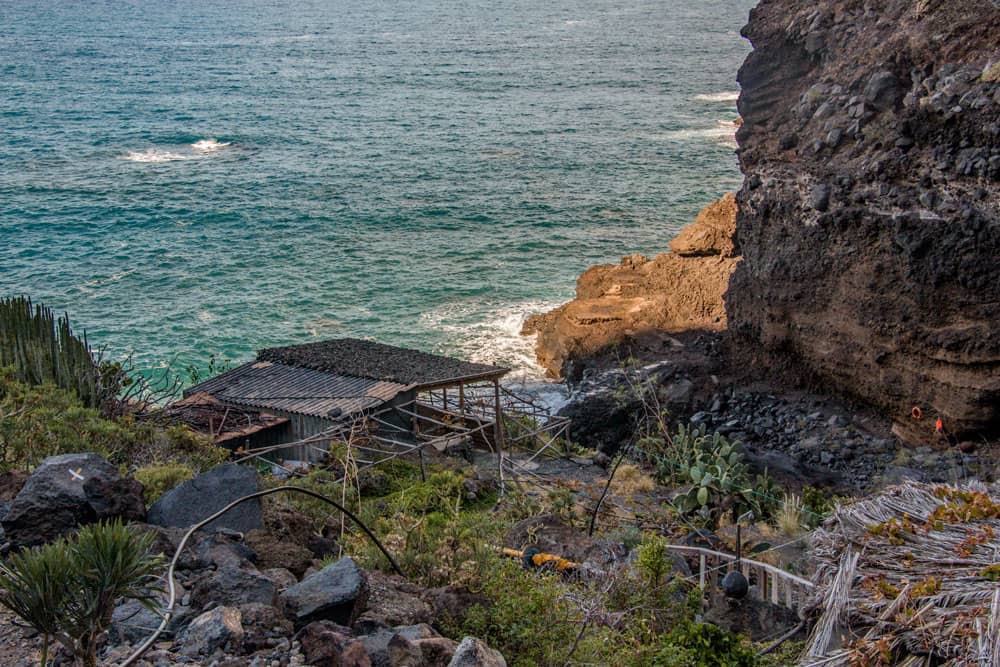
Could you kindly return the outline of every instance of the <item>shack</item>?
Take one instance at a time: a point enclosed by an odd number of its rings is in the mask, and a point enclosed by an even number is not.
[[[357,447],[368,454],[417,450],[430,443],[440,448],[457,436],[499,450],[503,440],[502,393],[500,381],[509,369],[358,339],[348,338],[260,350],[255,359],[186,390],[183,397],[208,396],[223,406],[256,411],[275,420],[267,435],[272,441],[264,447],[252,439],[227,439],[227,446],[241,453],[261,456],[273,461],[291,460],[314,463],[326,459],[331,442],[347,440],[363,429],[363,442]]]

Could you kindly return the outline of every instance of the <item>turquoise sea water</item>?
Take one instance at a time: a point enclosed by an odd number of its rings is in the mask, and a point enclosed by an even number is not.
[[[634,252],[654,254],[703,206],[740,183],[734,151],[735,73],[749,47],[737,34],[753,2],[746,0],[359,1],[179,0],[175,2],[41,1],[0,4],[0,295],[27,294],[65,311],[113,356],[133,351],[141,368],[204,364],[210,354],[245,359],[258,347],[350,335],[531,368],[530,342],[516,336],[522,316],[569,299],[580,271]]]

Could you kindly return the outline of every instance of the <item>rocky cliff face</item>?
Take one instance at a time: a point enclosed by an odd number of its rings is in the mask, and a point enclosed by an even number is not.
[[[738,194],[737,249],[743,256],[726,296],[730,329],[747,350],[767,350],[795,360],[824,381],[888,410],[896,420],[898,434],[912,442],[934,439],[937,417],[952,439],[1000,429],[1000,4],[986,0],[818,0],[762,0],[743,32],[755,47],[738,74],[743,91],[738,105],[745,122],[737,134],[745,184]],[[910,416],[914,406],[922,408],[922,420]]]
[[[684,229],[670,245],[672,252],[661,254],[650,260],[638,254],[623,258],[620,265],[604,265],[591,267],[577,281],[576,299],[550,312],[528,318],[524,328],[524,334],[537,334],[536,350],[539,361],[553,378],[563,376],[570,362],[593,354],[628,337],[651,331],[669,332],[693,329],[720,330],[726,327],[726,316],[722,297],[738,259],[734,256],[732,239],[735,229],[736,207],[734,196],[730,194],[704,209],[693,223]]]

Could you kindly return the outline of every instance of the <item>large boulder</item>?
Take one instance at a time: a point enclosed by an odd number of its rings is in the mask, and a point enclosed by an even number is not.
[[[164,526],[186,527],[200,522],[239,498],[259,491],[259,481],[256,471],[248,467],[235,464],[226,464],[190,479],[166,493],[149,508],[148,523]],[[257,498],[242,503],[205,526],[205,531],[216,531],[224,529],[246,532],[263,527],[261,500]]]
[[[237,606],[252,603],[271,605],[277,602],[277,585],[270,579],[254,569],[226,566],[208,574],[195,585],[191,598],[192,604],[198,608],[205,608],[211,603],[232,606]]]
[[[349,627],[368,601],[369,589],[366,577],[351,558],[346,557],[310,575],[297,584],[286,589],[280,597],[288,616],[298,627],[302,627],[314,621],[329,620]]]
[[[105,519],[120,518],[127,521],[142,521],[145,517],[145,506],[142,495],[142,485],[134,480],[122,478],[116,468],[101,456],[91,453],[78,453],[49,457],[42,462],[21,488],[2,520],[2,525],[8,539],[14,547],[28,547],[38,545],[68,534],[79,526]]]

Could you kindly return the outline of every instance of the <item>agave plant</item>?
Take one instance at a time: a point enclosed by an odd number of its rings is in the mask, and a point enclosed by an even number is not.
[[[43,639],[41,666],[46,667],[51,640],[56,639],[72,653],[78,665],[85,667],[97,667],[96,651],[98,638],[109,626],[116,603],[122,599],[136,599],[155,611],[156,573],[161,564],[161,557],[150,554],[152,533],[137,535],[119,520],[83,527],[72,541],[62,539],[12,555],[6,564],[0,564],[0,602],[37,631]]]

